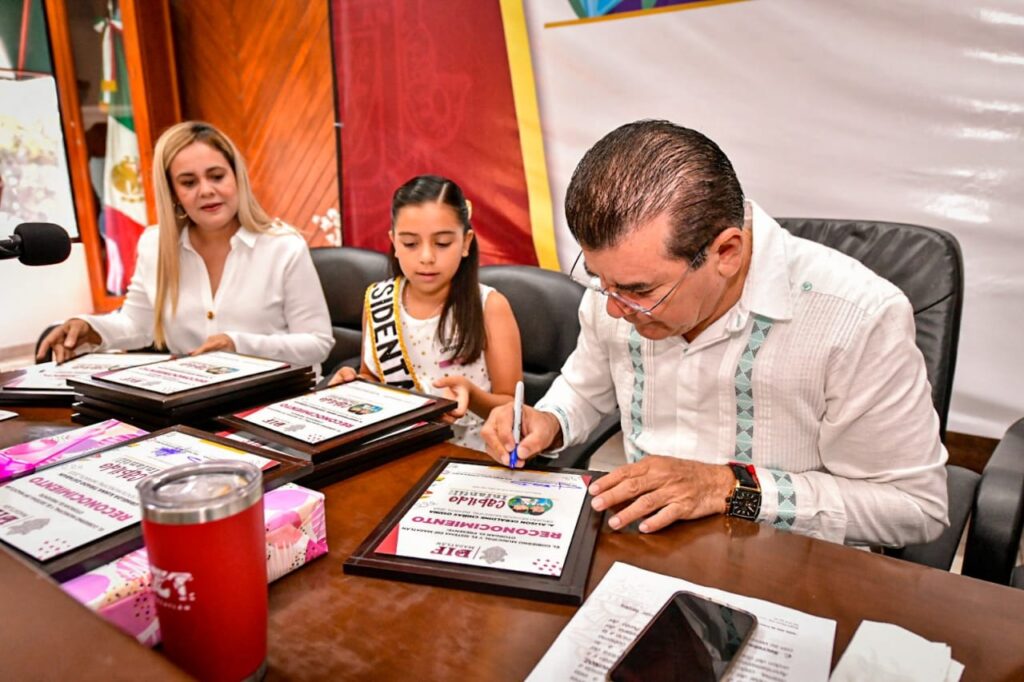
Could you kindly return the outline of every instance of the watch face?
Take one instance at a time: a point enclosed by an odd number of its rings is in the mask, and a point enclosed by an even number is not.
[[[761,502],[761,492],[743,488],[739,488],[734,491],[731,502],[729,514],[741,518],[752,520],[756,520],[758,516]]]

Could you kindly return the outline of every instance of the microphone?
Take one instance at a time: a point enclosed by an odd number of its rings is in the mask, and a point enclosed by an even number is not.
[[[24,265],[36,266],[60,263],[67,259],[71,250],[71,244],[69,236],[65,230],[59,226],[51,223],[23,223],[16,227],[12,236],[7,239],[0,239],[0,260],[17,257]]]

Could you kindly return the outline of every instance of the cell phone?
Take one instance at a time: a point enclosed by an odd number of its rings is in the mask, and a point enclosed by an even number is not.
[[[608,679],[614,682],[627,682],[716,681],[722,679],[749,640],[757,625],[757,618],[749,612],[722,604],[689,592],[679,591],[670,598],[609,670]]]

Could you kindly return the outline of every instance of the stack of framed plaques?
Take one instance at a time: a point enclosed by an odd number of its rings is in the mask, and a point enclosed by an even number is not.
[[[47,362],[8,372],[0,373],[0,404],[29,405],[71,405],[74,401],[74,391],[67,381],[72,379],[89,378],[95,374],[167,360],[172,356],[167,354],[145,353],[93,353],[78,357],[59,365],[54,362]]]
[[[225,352],[214,352],[192,357],[185,357],[97,374],[87,378],[68,379],[69,383],[76,392],[74,420],[83,423],[111,418],[115,418],[152,430],[181,423],[198,424],[221,414],[308,391],[316,380],[311,367],[293,367],[283,362]]]
[[[320,485],[451,437],[449,425],[430,421],[456,407],[455,401],[362,380],[347,383],[315,391],[286,400],[260,406],[219,418],[217,422],[232,432],[231,437],[268,447],[311,462],[315,465],[313,477],[302,482],[306,485]]]
[[[593,510],[587,498],[587,487],[601,472],[567,469],[557,471],[513,470],[492,463],[443,457],[414,487],[344,563],[344,572],[577,605],[582,603],[602,516]]]
[[[264,469],[264,489],[271,489],[295,480],[309,471],[310,465],[283,455],[229,440],[187,427],[179,426],[125,441],[55,465],[37,470],[0,485],[0,541],[18,552],[30,562],[59,581],[65,581],[142,546],[141,513],[136,486],[141,479],[175,465],[206,460],[243,459]]]

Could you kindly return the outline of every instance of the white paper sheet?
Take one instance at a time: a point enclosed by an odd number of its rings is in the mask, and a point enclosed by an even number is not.
[[[676,591],[686,590],[753,613],[759,621],[754,634],[725,679],[735,681],[797,680],[805,682],[828,679],[835,632],[835,621],[817,617],[769,602],[702,586],[685,580],[648,571],[623,563],[615,563],[528,677],[528,682],[545,682],[549,680],[568,680],[575,682],[604,680],[608,670],[659,609]]]
[[[831,682],[853,682],[866,679],[880,681],[891,680],[903,682],[958,682],[963,671],[963,666],[951,658],[951,649],[947,644],[930,641],[895,624],[872,621],[862,621],[831,677]]]

